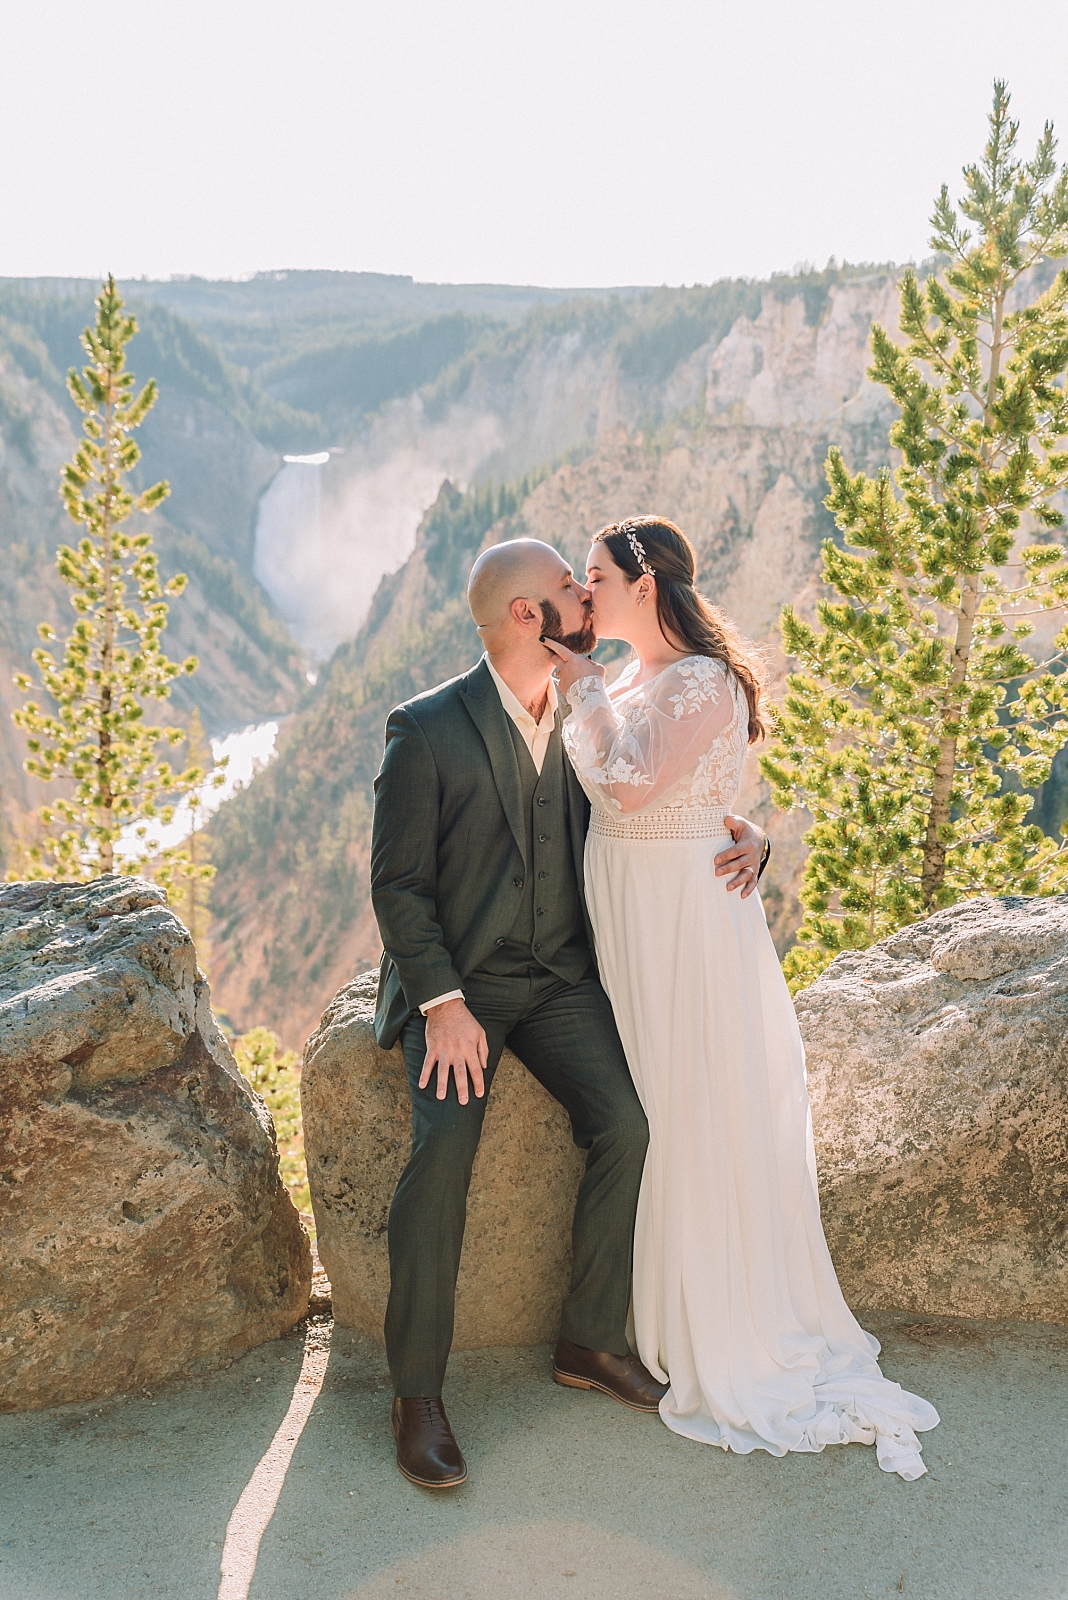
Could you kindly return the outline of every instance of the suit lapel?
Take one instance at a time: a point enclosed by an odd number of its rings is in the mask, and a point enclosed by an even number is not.
[[[521,781],[514,748],[505,721],[506,713],[484,660],[467,677],[466,687],[460,690],[460,698],[483,739],[502,806],[527,870],[529,866],[526,857],[526,830],[523,824]]]

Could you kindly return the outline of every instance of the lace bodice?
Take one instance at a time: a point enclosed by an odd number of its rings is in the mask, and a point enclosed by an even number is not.
[[[748,741],[747,705],[743,691],[724,664],[700,655],[681,659],[644,684],[631,688],[639,663],[633,662],[609,689],[597,676],[580,679],[567,692],[572,711],[563,726],[564,743],[578,777],[593,806],[593,828],[636,837],[687,837],[722,831],[722,816],[732,808],[738,795]]]

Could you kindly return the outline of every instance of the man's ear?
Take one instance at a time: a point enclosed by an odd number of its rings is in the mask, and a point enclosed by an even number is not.
[[[512,601],[510,608],[511,615],[516,622],[525,627],[537,624],[540,632],[542,620],[540,612],[528,599],[520,597]]]

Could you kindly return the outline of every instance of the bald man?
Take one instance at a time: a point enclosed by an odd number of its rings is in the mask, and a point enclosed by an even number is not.
[[[486,652],[475,669],[396,708],[387,719],[385,757],[376,783],[371,872],[373,903],[384,946],[375,1023],[381,1047],[402,1043],[412,1103],[412,1149],[389,1214],[390,1293],[384,1332],[394,1392],[391,1420],[400,1472],[422,1487],[447,1488],[463,1483],[468,1472],[440,1399],[453,1330],[454,1295],[466,1218],[467,1193],[490,1085],[506,1044],[569,1114],[575,1143],[588,1154],[574,1214],[572,1275],[552,1370],[556,1382],[606,1393],[637,1410],[655,1413],[665,1390],[629,1350],[626,1336],[634,1223],[648,1132],[596,966],[583,891],[583,860],[589,805],[563,752],[551,654],[540,641],[547,635],[584,654],[594,647],[589,596],[558,552],[537,540],[515,540],[484,551],[472,570],[467,597]],[[734,848],[716,860],[740,884],[755,880],[764,841],[760,831],[737,818]]]

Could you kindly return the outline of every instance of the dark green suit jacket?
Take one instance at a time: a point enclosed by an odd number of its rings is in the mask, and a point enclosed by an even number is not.
[[[497,689],[484,660],[471,671],[394,709],[387,720],[385,754],[376,782],[371,863],[372,901],[384,947],[375,1020],[376,1037],[383,1048],[391,1048],[411,1013],[428,1000],[459,987],[511,930],[519,904],[517,881],[529,876],[519,765]],[[565,760],[571,852],[581,896],[589,804],[569,762]],[[593,937],[583,896],[583,914],[592,951]]]

